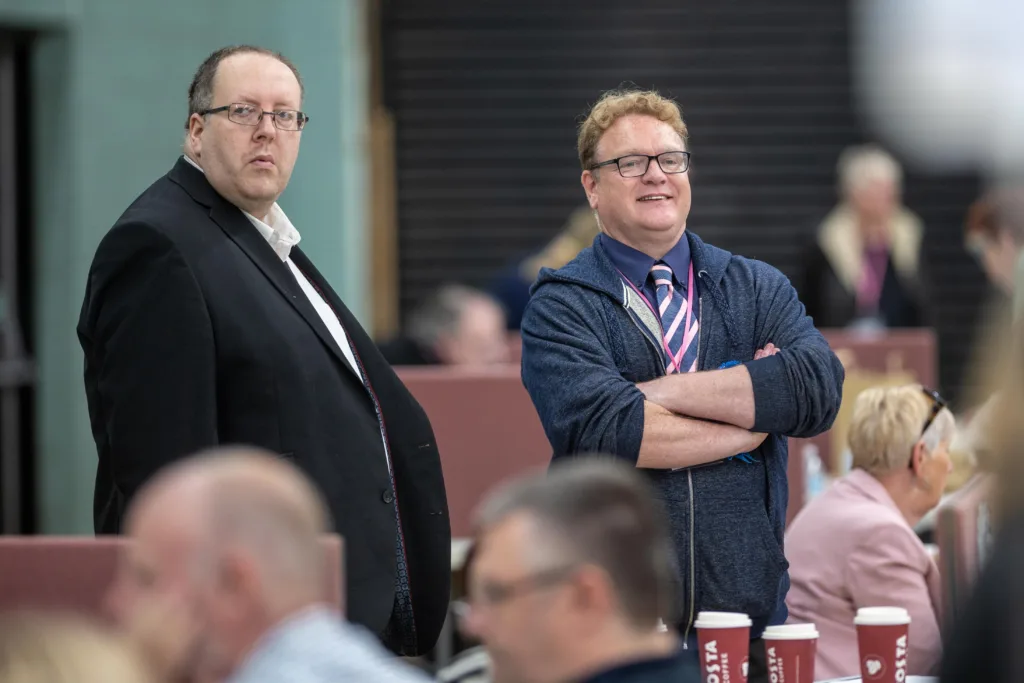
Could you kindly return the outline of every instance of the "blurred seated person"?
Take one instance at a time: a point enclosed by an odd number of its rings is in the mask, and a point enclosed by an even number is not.
[[[965,224],[965,248],[977,258],[989,281],[997,290],[1009,297],[1013,295],[1017,265],[1024,247],[1024,191],[1006,187],[990,190],[970,206]],[[1014,203],[1022,204],[1015,208]]]
[[[164,467],[133,499],[126,518],[126,533],[130,539],[107,599],[108,608],[163,682],[188,681],[238,683],[331,683],[339,681],[422,683],[428,679],[386,651],[375,634],[346,620],[326,598],[326,564],[321,539],[328,530],[330,515],[320,490],[290,459],[252,447],[220,447]]]
[[[888,153],[874,146],[847,148],[837,162],[841,201],[824,219],[803,258],[804,270],[800,298],[818,328],[861,328],[874,329],[926,326],[924,279],[921,274],[923,228],[920,220],[901,204],[902,170]]]
[[[993,289],[993,295],[983,308],[974,337],[970,359],[966,369],[964,385],[975,386],[984,391],[998,384],[1000,374],[1005,371],[1004,355],[1009,352],[1011,329],[1015,315],[1014,308],[1021,306],[1019,294],[1015,305],[1015,283],[1021,276],[1019,270],[1024,250],[1024,189],[1005,186],[990,190],[970,206],[965,223],[964,239],[966,250],[976,257]],[[967,404],[973,408],[989,401],[990,397],[985,395],[973,395]]]
[[[1016,352],[1010,362],[1004,364],[998,383],[987,388],[998,398],[993,404],[988,440],[995,486],[990,499],[994,538],[987,552],[968,600],[961,606],[948,638],[941,674],[941,683],[1009,683],[1024,680],[1024,653],[1020,635],[1024,630],[1024,582],[1020,578],[1024,573],[1024,498],[1020,493],[1024,486],[1024,422],[1020,418],[1021,406],[1024,402],[1024,346],[1020,337],[1013,340]]]
[[[939,502],[951,469],[948,448],[955,434],[955,420],[940,396],[917,385],[866,389],[856,399],[848,437],[853,458],[852,471],[810,502],[797,515],[786,534],[786,554],[790,564],[791,587],[787,599],[791,623],[816,623],[819,633],[815,675],[823,680],[856,675],[860,672],[854,618],[859,607],[898,606],[908,610],[911,618],[907,674],[927,675],[935,670],[941,658],[942,642],[939,627],[940,585],[938,567],[912,527]]]
[[[503,683],[620,683],[658,681],[696,683],[701,680],[696,660],[684,656],[678,632],[659,628],[661,620],[675,623],[677,606],[674,552],[667,517],[648,480],[620,459],[591,458],[563,460],[548,471],[523,476],[489,493],[477,515],[477,546],[468,577],[468,599],[463,628],[485,645],[494,680]]]
[[[510,351],[505,314],[500,305],[486,293],[466,286],[451,284],[442,286],[414,310],[408,321],[405,334],[378,345],[386,360],[393,366],[418,365],[447,365],[481,367],[510,363]]]
[[[558,269],[567,264],[584,248],[590,246],[600,231],[593,211],[588,205],[574,210],[561,230],[545,247],[504,269],[489,287],[489,291],[504,307],[507,313],[508,330],[519,330],[522,317],[530,297],[530,290],[542,268]]]
[[[167,683],[158,680],[145,663],[141,653],[132,646],[129,641],[79,617],[52,614],[12,613],[0,617],[0,680],[4,683]]]

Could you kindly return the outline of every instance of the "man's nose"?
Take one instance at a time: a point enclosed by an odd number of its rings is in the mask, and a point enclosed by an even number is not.
[[[268,112],[264,112],[260,120],[257,124],[255,133],[254,134],[255,137],[264,137],[273,139],[276,135],[277,130],[274,121],[274,114]]]
[[[667,175],[663,172],[656,158],[649,161],[649,165],[646,172],[641,179],[645,182],[656,183],[667,181]]]

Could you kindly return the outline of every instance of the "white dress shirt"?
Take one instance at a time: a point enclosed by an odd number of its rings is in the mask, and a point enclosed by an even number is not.
[[[362,379],[353,351],[339,319],[330,306],[319,294],[304,275],[289,258],[291,248],[299,243],[301,236],[276,201],[263,221],[244,211],[245,215],[272,247],[277,255],[289,268],[297,280],[302,290],[326,326],[332,337],[338,345],[353,371]],[[204,170],[185,154],[183,159],[202,172]]]

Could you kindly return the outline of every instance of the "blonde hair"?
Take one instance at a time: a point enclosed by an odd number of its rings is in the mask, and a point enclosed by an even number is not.
[[[848,197],[859,188],[871,182],[879,180],[890,181],[898,187],[902,184],[902,169],[896,160],[881,148],[875,145],[863,145],[846,148],[841,154],[837,163],[837,171],[840,191],[844,197]]]
[[[941,443],[949,444],[955,434],[955,421],[949,409],[943,408],[923,435],[922,430],[934,406],[932,399],[925,394],[921,386],[916,384],[896,387],[874,387],[861,392],[856,399],[848,435],[853,467],[862,469],[875,476],[882,476],[909,466],[912,448],[920,441],[924,442],[926,450],[930,453]]]
[[[581,250],[591,244],[600,231],[596,214],[588,205],[575,209],[558,235],[538,254],[525,260],[520,268],[523,278],[532,282],[538,275],[542,268],[558,269],[576,257]]]
[[[13,614],[0,617],[0,681],[7,683],[153,683],[154,677],[147,669],[140,654],[119,637],[78,617],[37,614]]]
[[[581,166],[585,171],[593,165],[598,143],[603,135],[619,118],[629,115],[639,115],[650,116],[668,124],[680,136],[684,149],[687,144],[688,131],[678,106],[673,100],[664,97],[655,91],[621,89],[606,92],[591,109],[578,130],[578,153]]]

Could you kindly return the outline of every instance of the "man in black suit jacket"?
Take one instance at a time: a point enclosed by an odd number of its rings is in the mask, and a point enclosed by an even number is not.
[[[450,580],[450,524],[438,451],[428,418],[351,313],[297,245],[300,236],[276,202],[289,180],[307,117],[301,111],[303,87],[297,70],[283,56],[247,45],[217,51],[201,65],[190,88],[185,157],[134,201],[101,242],[91,267],[78,332],[85,356],[85,385],[99,458],[94,505],[96,533],[120,533],[124,510],[135,492],[162,466],[209,446],[244,443],[270,449],[300,466],[321,487],[346,546],[347,617],[377,633],[397,654],[423,653],[435,643],[446,615]]]

